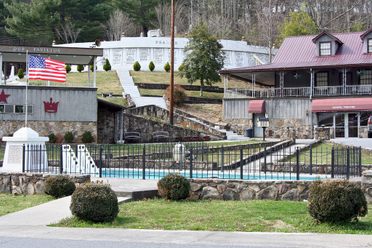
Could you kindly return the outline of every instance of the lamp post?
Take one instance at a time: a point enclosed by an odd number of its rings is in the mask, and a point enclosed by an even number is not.
[[[171,62],[170,81],[170,104],[169,111],[170,125],[173,125],[174,123],[174,34],[175,36],[174,32],[175,28],[174,29],[175,15],[175,0],[172,0],[171,3],[171,44],[170,53],[171,51],[170,58]]]
[[[268,129],[269,125],[269,118],[265,117],[260,117],[257,122],[257,126],[262,128],[263,130],[263,141],[265,141],[265,132],[267,127]]]

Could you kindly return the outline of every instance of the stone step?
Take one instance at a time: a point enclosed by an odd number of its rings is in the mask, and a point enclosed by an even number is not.
[[[118,197],[118,199],[124,199],[127,201],[129,201],[134,200],[134,201],[152,198],[158,196],[158,190],[156,189],[143,190],[135,191],[117,191],[114,189],[113,189]]]

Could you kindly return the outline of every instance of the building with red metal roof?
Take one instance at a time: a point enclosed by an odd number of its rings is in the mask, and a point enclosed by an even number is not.
[[[325,133],[327,137],[368,137],[367,120],[372,113],[372,28],[365,32],[345,33],[332,34],[324,31],[318,35],[291,37],[284,40],[272,63],[258,66],[227,69],[221,71],[225,83],[224,114],[226,120],[239,120],[247,126],[254,129],[255,136],[262,137],[262,130],[257,125],[257,120],[264,115],[270,119],[271,126],[267,131],[268,136],[283,138],[289,137],[308,138],[318,137],[321,133]],[[236,89],[229,87],[228,78],[234,78],[249,82],[249,87]],[[259,88],[255,85],[265,86]],[[266,106],[257,106],[261,104]]]

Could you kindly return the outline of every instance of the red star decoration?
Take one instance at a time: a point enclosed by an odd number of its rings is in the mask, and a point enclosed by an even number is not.
[[[7,99],[10,95],[9,94],[5,94],[4,90],[2,90],[0,94],[0,102],[5,103],[7,103]]]

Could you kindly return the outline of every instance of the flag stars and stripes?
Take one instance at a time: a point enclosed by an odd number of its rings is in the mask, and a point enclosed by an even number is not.
[[[56,82],[65,82],[66,80],[66,76],[65,63],[59,61],[46,58],[40,56],[36,56],[30,55],[29,58],[28,72],[29,80],[42,80]]]

